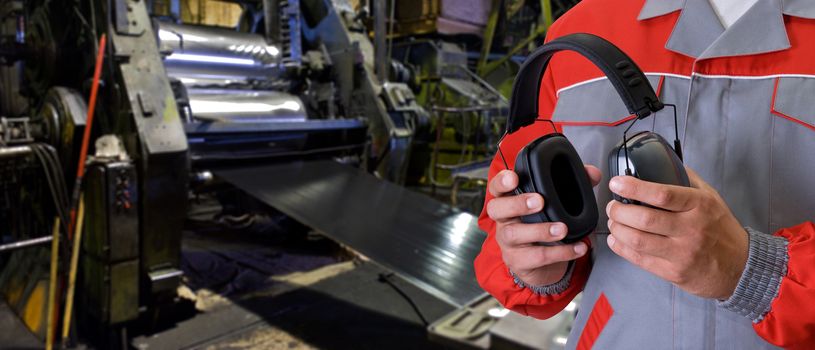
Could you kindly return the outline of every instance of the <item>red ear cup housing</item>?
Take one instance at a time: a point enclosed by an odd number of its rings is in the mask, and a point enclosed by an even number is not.
[[[558,133],[543,136],[524,147],[518,154],[515,164],[515,171],[519,177],[519,185],[516,193],[540,193],[544,198],[544,207],[541,212],[521,217],[523,223],[563,222],[568,228],[568,233],[561,243],[573,243],[592,233],[598,222],[598,208],[591,183],[582,161],[575,149],[565,136]]]

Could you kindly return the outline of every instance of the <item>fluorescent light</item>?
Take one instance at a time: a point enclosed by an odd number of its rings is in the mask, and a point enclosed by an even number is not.
[[[555,343],[562,345],[565,345],[567,342],[567,338],[565,337],[559,336],[554,339]]]
[[[167,60],[174,61],[180,61],[204,63],[214,63],[227,64],[251,66],[255,65],[255,61],[250,59],[236,58],[216,56],[206,55],[186,54],[178,53],[174,53],[166,57]]]

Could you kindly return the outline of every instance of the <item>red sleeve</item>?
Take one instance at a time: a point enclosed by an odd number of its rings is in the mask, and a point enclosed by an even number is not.
[[[754,324],[754,328],[759,335],[770,343],[789,349],[815,349],[815,226],[811,221],[796,226],[779,230],[775,235],[788,239],[788,263],[787,274],[782,280],[777,297],[771,304],[770,310],[760,322]]]
[[[486,215],[487,204],[493,197],[487,192],[484,206],[479,218],[479,225],[488,235],[475,262],[476,277],[481,287],[493,296],[505,307],[519,313],[542,319],[549,318],[562,310],[584,287],[591,268],[590,253],[577,260],[567,290],[557,295],[539,295],[526,288],[517,286],[506,265],[504,264],[500,248],[495,238],[496,223]],[[515,157],[522,147],[538,137],[553,132],[550,123],[535,123],[506,137],[500,146],[510,168],[514,167]],[[539,114],[547,119],[551,116],[557,99],[554,79],[550,69],[545,72],[540,91]],[[492,179],[494,175],[505,168],[500,156],[493,158],[487,179]],[[586,243],[590,244],[587,238]]]

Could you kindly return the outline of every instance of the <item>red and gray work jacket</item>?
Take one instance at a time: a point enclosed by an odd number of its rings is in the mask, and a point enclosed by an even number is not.
[[[475,263],[479,284],[510,310],[543,319],[558,313],[582,290],[583,298],[567,347],[610,349],[712,349],[815,348],[815,226],[811,221],[815,214],[815,0],[760,0],[729,28],[723,28],[708,0],[584,0],[562,17],[551,27],[546,40],[577,32],[587,32],[606,38],[621,48],[643,69],[663,102],[677,105],[679,136],[684,146],[685,163],[720,193],[750,236],[748,263],[733,296],[725,302],[697,297],[631,264],[609,250],[606,243],[607,217],[602,209],[596,233],[590,238],[591,253],[573,263],[563,280],[553,285],[529,287],[514,279],[504,263],[495,236],[495,223],[483,211],[478,224],[489,234]],[[577,149],[583,161],[604,170],[604,180],[596,189],[599,209],[609,202],[607,153],[621,139],[623,129],[631,117],[609,81],[590,62],[574,53],[566,52],[555,55],[541,83],[539,117],[552,119]],[[505,138],[501,147],[510,165],[521,147],[551,130],[550,124],[537,122]],[[652,129],[672,140],[675,131],[672,112],[668,108],[636,124],[633,132]],[[489,177],[504,169],[502,161],[494,159]]]

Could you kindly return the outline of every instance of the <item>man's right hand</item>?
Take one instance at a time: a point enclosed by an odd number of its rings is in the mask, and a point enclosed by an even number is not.
[[[540,286],[556,283],[565,275],[569,262],[586,254],[588,247],[584,242],[577,242],[572,244],[547,246],[539,245],[540,242],[558,242],[567,235],[567,226],[561,222],[529,224],[521,223],[520,216],[541,212],[544,205],[544,199],[539,193],[527,193],[516,196],[513,192],[518,185],[518,175],[512,170],[502,170],[489,182],[488,189],[494,197],[487,205],[487,215],[496,222],[496,238],[501,250],[503,259],[508,268],[527,285]],[[586,170],[594,187],[598,184],[602,176],[600,171],[596,167],[587,165]]]

